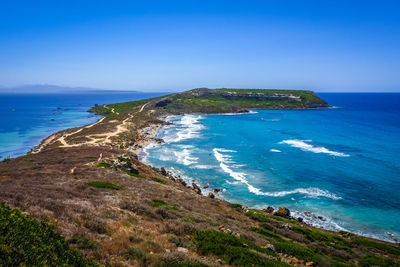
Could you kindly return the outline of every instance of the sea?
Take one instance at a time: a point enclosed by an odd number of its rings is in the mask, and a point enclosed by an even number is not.
[[[336,231],[346,231],[393,242],[400,240],[400,93],[319,93],[318,95],[329,103],[333,108],[301,110],[254,110],[245,114],[203,115],[199,114],[172,116],[166,119],[174,124],[167,126],[158,131],[157,137],[164,139],[165,144],[149,144],[140,155],[143,161],[157,167],[163,167],[181,176],[189,183],[194,182],[203,187],[210,186],[202,192],[206,194],[216,188],[224,189],[218,197],[253,208],[280,207],[288,207],[293,217],[301,217],[306,222],[315,226]]]
[[[86,112],[96,104],[108,104],[143,99],[165,95],[166,93],[123,92],[119,91],[114,92],[106,91],[94,91],[96,92],[56,93],[29,94],[17,93],[0,93],[0,160],[20,156],[25,154],[36,145],[40,144],[41,140],[55,132],[65,129],[90,124],[98,120],[101,116]]]

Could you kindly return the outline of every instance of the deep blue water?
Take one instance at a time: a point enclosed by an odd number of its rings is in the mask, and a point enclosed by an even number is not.
[[[318,94],[336,108],[307,110],[258,110],[251,114],[235,115],[187,115],[168,118],[176,125],[166,127],[158,134],[167,142],[163,146],[148,147],[143,155],[148,162],[159,167],[164,166],[203,186],[209,184],[211,188],[224,188],[220,196],[232,202],[237,202],[252,207],[262,208],[271,205],[275,207],[286,206],[292,210],[294,215],[302,217],[309,223],[334,230],[345,230],[386,240],[400,239],[400,94],[334,93]],[[316,216],[323,216],[322,220]]]
[[[13,157],[23,155],[29,151],[34,146],[39,144],[42,139],[55,132],[63,129],[80,126],[92,123],[101,117],[87,112],[85,112],[96,104],[107,104],[148,98],[162,95],[166,93],[114,92],[92,92],[90,93],[46,94],[0,94],[0,158]]]

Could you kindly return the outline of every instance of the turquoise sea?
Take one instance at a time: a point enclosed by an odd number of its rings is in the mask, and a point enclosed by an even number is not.
[[[163,145],[150,144],[140,156],[147,162],[158,167],[163,166],[181,175],[189,182],[193,180],[202,186],[210,185],[210,189],[203,189],[205,193],[214,188],[222,188],[221,197],[229,201],[257,208],[287,206],[295,217],[301,217],[307,222],[320,227],[335,230],[344,230],[389,241],[400,240],[400,94],[390,93],[385,94],[371,93],[322,93],[318,94],[334,107],[327,109],[299,110],[255,110],[248,114],[230,115],[192,115],[174,116],[167,119],[175,124],[163,128],[158,135],[166,141]]]
[[[0,93],[0,160],[3,158],[20,156],[26,154],[33,146],[39,145],[40,141],[53,133],[68,128],[86,125],[97,121],[100,117],[86,111],[96,104],[106,104],[143,99],[159,96],[166,93],[119,92],[97,92],[75,93],[33,94],[11,93]]]

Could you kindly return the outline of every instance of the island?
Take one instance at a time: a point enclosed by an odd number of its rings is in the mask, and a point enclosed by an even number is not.
[[[194,183],[188,184],[175,174],[147,165],[140,161],[138,155],[143,147],[152,142],[164,142],[154,137],[157,130],[168,123],[164,120],[165,116],[192,113],[242,113],[257,109],[293,109],[328,108],[329,104],[310,91],[288,90],[230,89],[214,89],[200,88],[150,99],[115,104],[99,105],[89,111],[104,116],[93,124],[58,132],[43,140],[40,145],[24,156],[0,161],[0,266],[28,265],[113,266],[400,266],[400,245],[359,236],[348,232],[334,232],[315,228],[292,216],[290,210],[284,207],[269,207],[263,210],[259,210],[228,202],[219,197],[220,188],[212,188],[213,193],[203,195],[200,187]]]

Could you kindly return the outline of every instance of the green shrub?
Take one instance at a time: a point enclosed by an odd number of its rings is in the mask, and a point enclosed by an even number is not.
[[[213,230],[197,230],[193,236],[194,242],[200,254],[205,255],[213,254],[220,257],[225,263],[237,266],[290,266],[278,261],[267,259],[249,249],[251,249],[266,253],[270,253],[269,252],[258,247],[253,243],[242,238],[238,238],[226,233]]]
[[[375,256],[363,256],[359,261],[359,266],[364,267],[375,266],[386,267],[399,267],[400,265],[400,263],[388,258],[381,257]]]
[[[316,254],[312,251],[306,247],[298,244],[287,241],[278,241],[273,243],[274,247],[275,247],[276,251],[286,254],[288,254],[307,261],[315,261],[315,258]]]
[[[398,246],[392,245],[371,240],[364,238],[357,238],[352,240],[353,243],[358,245],[361,246],[375,248],[387,253],[395,255],[400,255],[400,247]]]
[[[249,211],[244,214],[244,215],[249,217],[254,220],[261,222],[265,222],[269,221],[267,217],[264,215],[260,213],[253,211]]]
[[[152,180],[159,183],[164,184],[165,184],[167,183],[168,182],[163,179],[155,177],[153,177]]]
[[[295,232],[303,234],[308,240],[313,241],[317,241],[325,243],[330,246],[332,246],[338,249],[342,249],[347,251],[352,252],[352,250],[349,246],[349,243],[346,241],[341,237],[337,235],[329,233],[314,229],[312,229],[304,227],[293,226],[292,229]]]
[[[11,209],[0,201],[0,266],[17,266],[21,265],[26,266],[99,266],[96,263],[86,258],[76,250],[70,248],[65,238],[55,231],[54,227],[50,226],[45,223],[32,219],[28,216],[24,215],[17,209]]]
[[[77,248],[82,249],[95,249],[97,248],[99,244],[95,241],[93,241],[85,237],[78,236],[74,236],[69,239],[66,241],[70,244],[74,244],[77,245]]]
[[[278,241],[279,240],[284,240],[279,235],[269,230],[263,228],[255,227],[251,227],[250,230],[254,232],[258,233],[266,237],[271,238]]]
[[[238,209],[242,207],[242,205],[237,203],[231,203],[230,206],[231,208]]]
[[[96,165],[97,167],[110,168],[111,166],[111,164],[105,162],[101,162]]]
[[[104,188],[109,189],[118,190],[122,189],[122,187],[105,181],[91,181],[93,182],[89,182],[85,185],[99,188]]]
[[[153,199],[155,200],[152,200],[152,204],[150,204],[154,207],[168,206],[168,202],[167,204],[165,201],[157,199]]]
[[[129,237],[129,241],[133,243],[140,243],[144,240],[141,238],[139,238],[132,235],[132,236]]]

